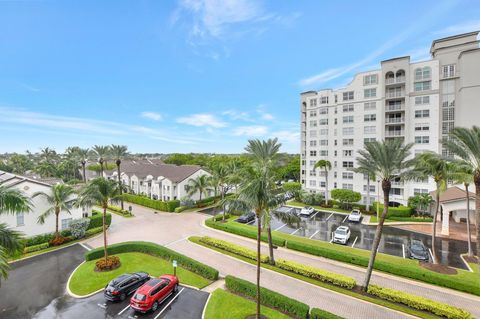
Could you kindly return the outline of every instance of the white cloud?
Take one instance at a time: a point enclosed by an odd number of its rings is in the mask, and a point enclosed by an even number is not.
[[[186,124],[199,127],[204,126],[212,127],[215,128],[220,128],[225,127],[228,125],[225,123],[218,119],[213,115],[209,114],[194,114],[192,115],[178,118],[177,121],[179,123]]]
[[[139,115],[141,115],[141,117],[156,121],[158,121],[162,120],[163,117],[162,116],[160,113],[152,112],[143,112]]]
[[[265,120],[270,121],[274,119],[274,116],[266,111],[266,109],[265,105],[261,104],[257,107],[257,112],[260,116],[261,119]]]
[[[263,136],[267,134],[268,130],[269,129],[265,126],[260,126],[255,125],[251,126],[242,126],[238,127],[233,130],[233,135],[238,136]]]
[[[227,116],[231,119],[234,120],[240,120],[249,122],[253,122],[253,120],[251,117],[249,112],[242,111],[238,111],[234,109],[230,109],[223,112],[222,111],[222,115]]]
[[[292,131],[284,130],[279,130],[281,131],[276,131],[271,133],[270,135],[272,138],[277,137],[281,142],[294,143],[299,143],[300,141],[300,132],[297,130]]]
[[[470,20],[472,21],[468,21],[453,25],[447,27],[443,29],[433,32],[433,34],[443,36],[453,35],[471,32],[480,30],[480,20]]]

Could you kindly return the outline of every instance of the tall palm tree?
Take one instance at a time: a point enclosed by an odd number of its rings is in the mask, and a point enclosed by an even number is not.
[[[330,161],[326,160],[320,160],[315,164],[314,169],[320,168],[318,169],[323,169],[325,174],[326,181],[325,204],[328,205],[328,172],[331,170],[332,166]]]
[[[103,210],[103,226],[104,248],[104,255],[105,261],[107,261],[108,255],[107,248],[106,217],[107,209],[110,202],[117,203],[120,201],[121,197],[120,185],[115,181],[100,177],[99,177],[92,180],[83,187],[79,193],[79,197],[76,203],[76,207],[91,207],[95,205],[101,206]]]
[[[384,208],[377,225],[374,240],[372,246],[369,262],[362,287],[364,291],[367,291],[373,269],[378,247],[381,239],[384,221],[388,213],[389,196],[391,189],[391,183],[394,178],[404,178],[410,171],[414,161],[407,159],[410,155],[410,150],[413,145],[411,144],[404,145],[400,139],[391,139],[383,142],[376,141],[365,144],[365,149],[359,151],[359,155],[357,158],[357,167],[367,172],[371,172],[382,181],[382,188],[384,196]]]
[[[56,184],[51,186],[49,193],[42,192],[44,191],[34,193],[32,197],[33,198],[40,196],[44,198],[47,202],[49,206],[46,211],[39,215],[38,219],[38,223],[44,224],[46,219],[51,215],[54,214],[56,223],[55,226],[55,238],[60,238],[59,229],[59,216],[62,211],[64,211],[71,215],[70,211],[76,200],[72,198],[75,192],[72,186],[65,184]]]
[[[92,150],[97,157],[98,162],[100,166],[100,176],[103,177],[104,169],[104,164],[106,164],[107,157],[110,155],[110,146],[108,146],[94,145],[92,149]]]
[[[417,194],[409,199],[409,205],[417,210],[422,212],[422,215],[424,215],[428,208],[434,201],[430,194],[426,193],[420,193],[422,194]]]
[[[476,193],[475,200],[476,234],[477,243],[476,244],[479,267],[480,270],[480,127],[474,126],[470,129],[458,127],[453,129],[450,133],[448,138],[443,141],[444,146],[462,160],[465,165],[470,167],[472,171],[472,175]]]
[[[223,164],[218,164],[220,165],[213,166],[211,170],[212,175],[210,179],[211,186],[214,188],[215,192],[215,196],[217,196],[217,192],[219,189],[221,198],[220,197],[220,202],[223,208],[223,203],[226,191],[228,179],[229,177],[229,173],[225,165]],[[224,221],[225,219],[225,209],[223,209],[223,216],[222,220]]]
[[[90,149],[88,148],[79,148],[77,151],[78,157],[80,160],[80,161],[82,168],[83,180],[85,184],[86,182],[86,164],[88,160],[91,153]]]
[[[199,192],[199,201],[203,200],[202,199],[202,194],[207,194],[207,192],[210,188],[209,176],[205,175],[201,175],[194,179],[190,179],[189,184],[189,188],[188,195],[191,196],[198,192]]]
[[[117,167],[117,176],[119,185],[120,195],[122,195],[121,178],[120,173],[121,175],[121,161],[129,155],[128,151],[128,147],[124,145],[116,145],[112,144],[110,147],[111,152],[111,156],[115,159],[115,163]],[[121,200],[121,209],[124,210],[124,202],[122,197]]]
[[[72,169],[72,179],[76,179],[78,171],[78,161],[79,155],[78,153],[80,148],[76,146],[72,146],[74,147],[68,147],[65,151],[65,158],[67,161],[68,166]]]
[[[7,279],[9,267],[8,262],[8,255],[18,251],[21,247],[21,234],[8,228],[6,224],[0,222],[0,279]],[[8,188],[4,186],[0,186],[0,214],[15,214],[23,212],[27,212],[31,210],[32,206],[30,199],[19,190]]]

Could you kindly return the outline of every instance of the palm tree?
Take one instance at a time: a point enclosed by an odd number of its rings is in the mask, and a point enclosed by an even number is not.
[[[420,215],[424,216],[428,208],[434,201],[430,194],[426,193],[419,193],[421,194],[417,194],[409,199],[409,204],[410,206],[418,211],[420,211],[423,213]]]
[[[394,178],[403,178],[408,174],[414,161],[406,159],[410,156],[410,150],[413,145],[411,144],[404,145],[400,139],[392,139],[382,142],[376,141],[365,144],[365,149],[359,151],[359,157],[357,157],[357,168],[367,172],[371,172],[382,181],[382,188],[384,196],[384,208],[377,225],[366,274],[362,287],[364,291],[367,291],[373,269],[378,247],[381,239],[384,221],[388,213],[389,195],[391,188],[391,183]]]
[[[88,148],[79,148],[77,151],[78,157],[80,160],[80,161],[82,168],[83,180],[85,184],[86,182],[86,164],[91,153],[90,149]]]
[[[460,158],[464,165],[470,167],[471,170],[476,193],[475,199],[476,233],[476,238],[477,256],[480,256],[480,127],[474,126],[470,129],[458,127],[453,129],[450,133],[448,138],[443,141],[443,145],[450,151]],[[480,258],[478,258],[479,267],[480,269]]]
[[[188,195],[191,196],[198,192],[199,192],[199,201],[203,200],[202,199],[202,194],[207,194],[207,191],[210,189],[209,176],[205,175],[201,175],[194,179],[190,179],[189,184],[189,188]]]
[[[0,222],[0,279],[7,279],[9,267],[8,262],[8,255],[18,251],[21,247],[21,234],[8,228],[6,224]],[[27,212],[31,210],[32,206],[30,199],[19,190],[8,188],[4,186],[0,186],[0,214],[15,214],[23,212]]]
[[[47,202],[49,206],[46,211],[39,215],[38,219],[38,223],[43,224],[45,223],[46,218],[53,214],[55,215],[56,224],[55,229],[55,237],[57,240],[60,236],[59,231],[59,216],[62,211],[64,211],[71,215],[70,209],[76,201],[72,197],[75,193],[75,192],[72,186],[65,184],[56,184],[52,185],[49,193],[41,192],[37,192],[33,194],[32,198],[40,196],[44,198]]]
[[[80,148],[76,146],[72,147],[68,147],[65,152],[65,158],[67,162],[65,166],[70,166],[68,167],[72,169],[72,179],[76,179],[78,171],[78,161],[79,153]]]
[[[366,205],[366,211],[370,211],[370,198],[371,200],[370,184],[371,180],[375,180],[375,176],[374,172],[371,172],[367,171],[365,167],[358,167],[353,169],[353,171],[357,173],[362,173],[367,179],[367,189],[366,194],[367,192]]]
[[[121,175],[121,170],[120,168],[121,164],[121,160],[128,156],[129,155],[128,151],[128,147],[124,145],[116,145],[112,144],[110,148],[111,152],[111,156],[115,159],[115,163],[117,167],[117,176],[119,185],[120,195],[122,195],[121,178],[120,173]],[[122,197],[121,200],[121,209],[124,210],[124,202]]]
[[[224,164],[220,164],[213,167],[212,167],[211,171],[212,175],[210,178],[210,185],[214,188],[215,192],[215,196],[217,196],[217,191],[220,190],[221,201],[220,202],[223,208],[223,203],[226,191],[226,185],[229,177],[229,173],[227,169]],[[223,209],[223,217],[222,219],[224,222],[225,218],[225,209]]]
[[[110,153],[110,147],[108,146],[94,145],[94,148],[93,146],[92,150],[97,157],[98,162],[100,165],[100,176],[103,177],[104,169],[104,165],[106,162],[106,160]]]
[[[101,206],[103,210],[103,226],[104,248],[104,256],[106,262],[108,257],[107,246],[106,223],[106,215],[109,202],[116,203],[120,202],[121,196],[120,185],[115,181],[100,177],[99,177],[92,180],[82,188],[79,194],[79,197],[76,203],[76,207],[91,207],[95,205]]]
[[[332,166],[330,161],[326,160],[320,160],[315,164],[314,169],[320,168],[318,169],[323,169],[325,173],[326,182],[325,203],[327,206],[328,204],[328,172],[331,170]]]

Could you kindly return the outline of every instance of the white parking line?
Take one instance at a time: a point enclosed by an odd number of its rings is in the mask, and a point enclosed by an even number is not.
[[[289,235],[294,235],[296,233],[300,230],[302,229],[300,228],[297,229],[293,232]]]
[[[313,234],[308,238],[310,239],[314,237],[314,236],[320,232],[320,230],[316,230],[318,231],[314,232],[314,234]]]
[[[130,305],[128,305],[128,306],[121,310],[117,315],[121,315],[123,313],[128,309],[130,308]]]
[[[106,309],[106,304],[96,304],[101,308]]]
[[[356,236],[353,243],[351,247],[353,248],[358,238],[358,236]]]
[[[283,224],[283,225],[273,230],[276,231],[277,231],[286,226],[288,224]]]
[[[83,243],[79,243],[82,247],[89,251],[93,249],[91,248],[90,248],[84,244]]]
[[[433,254],[430,248],[429,247],[429,251],[432,262],[433,260]]]
[[[402,245],[402,250],[404,260],[406,256],[405,251],[405,247],[403,243]]]
[[[328,242],[332,243],[333,241],[333,231],[331,234],[331,240]]]
[[[346,215],[342,222],[343,224],[345,222],[348,217],[348,215]]]
[[[256,221],[254,219],[253,221],[246,223],[248,225],[252,224]]]
[[[313,219],[318,213],[318,211],[314,213],[310,218],[311,219]]]
[[[326,219],[327,222],[329,220],[332,215],[333,217],[333,213],[331,213]]]
[[[165,307],[157,314],[158,315],[153,318],[156,319],[157,319],[174,300],[182,293],[185,288],[182,288],[176,295],[171,301],[170,299],[170,302],[165,305]]]

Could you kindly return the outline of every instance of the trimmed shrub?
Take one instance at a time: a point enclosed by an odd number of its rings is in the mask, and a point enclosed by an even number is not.
[[[317,308],[312,308],[310,314],[310,319],[343,319],[345,318],[336,315],[327,311]]]
[[[217,215],[213,217],[213,219],[215,222],[222,221],[223,219],[223,213],[219,214],[217,214]],[[225,218],[227,221],[228,217],[229,219],[231,215],[228,213],[225,214]]]
[[[324,282],[349,289],[353,289],[356,285],[356,281],[353,278],[339,274],[327,271],[306,265],[294,262],[281,259],[277,259],[275,264],[277,267],[287,271],[296,273],[300,275],[315,279]]]
[[[108,207],[109,211],[110,210],[120,214],[123,215],[129,216],[130,215],[130,211],[128,210],[123,209],[122,211],[121,207],[110,205]]]
[[[90,229],[100,227],[104,226],[103,225],[103,212],[101,212],[97,210],[91,210],[98,213],[97,214],[89,217],[90,221],[87,230]],[[109,226],[111,225],[111,221],[112,217],[110,213],[107,213],[106,216],[106,225]]]
[[[180,206],[176,208],[175,208],[174,212],[176,213],[180,213],[188,209],[190,207],[184,206]]]
[[[188,208],[192,208],[196,205],[195,200],[194,200],[189,197],[185,196],[180,199],[180,205],[182,206],[186,206]]]
[[[85,233],[88,228],[90,221],[90,219],[86,218],[80,218],[82,219],[77,219],[73,220],[70,224],[70,228],[73,238],[76,239],[81,238],[85,236]]]
[[[256,251],[234,244],[223,240],[211,238],[212,237],[204,236],[206,237],[201,237],[199,241],[204,244],[208,246],[216,247],[225,251],[233,253],[240,256],[245,257],[252,260],[257,260],[257,255]],[[269,257],[265,255],[261,254],[260,256],[260,260],[262,263],[266,263],[269,261]]]
[[[198,208],[208,206],[212,204],[220,199],[221,199],[221,195],[217,195],[219,196],[214,196],[205,198],[201,200],[198,200],[195,202]]]
[[[62,236],[55,238],[54,238],[48,242],[49,246],[59,246],[64,244],[73,240],[73,237],[69,236],[65,237],[60,237]]]
[[[300,197],[303,203],[307,205],[319,205],[323,202],[324,204],[324,196],[321,194],[311,193],[305,192],[300,195]]]
[[[218,270],[199,262],[184,255],[178,253],[163,246],[148,242],[136,241],[131,241],[129,242],[119,243],[108,246],[107,250],[109,254],[118,254],[128,252],[139,252],[147,254],[169,260],[177,260],[178,265],[211,280],[218,280]],[[85,256],[86,261],[97,259],[103,256],[103,246],[92,250],[86,253]]]
[[[129,202],[143,206],[162,211],[169,212],[174,212],[175,208],[180,207],[180,201],[176,200],[166,201],[154,200],[147,197],[133,194],[123,194],[124,200]]]
[[[86,230],[85,235],[86,236],[88,237],[99,233],[103,232],[103,226],[101,226],[99,227],[93,228]]]
[[[308,318],[309,312],[309,306],[296,300],[290,298],[265,288],[261,287],[260,296],[260,301],[263,305],[274,308],[291,316],[301,318]],[[225,279],[226,288],[233,292],[245,296],[245,297],[256,298],[256,285],[247,281],[228,275]]]
[[[47,243],[55,238],[55,233],[45,233],[47,234],[43,234],[30,237],[25,239],[25,246],[29,247],[45,243]],[[71,231],[68,229],[60,232],[60,236],[63,237],[71,236]]]
[[[120,265],[120,261],[119,257],[115,256],[107,256],[106,261],[105,258],[100,259],[96,262],[96,266],[95,270],[98,271],[107,271],[115,269],[119,267]]]
[[[36,245],[25,247],[23,252],[26,254],[27,253],[29,253],[39,251],[45,249],[49,247],[49,243],[48,242],[44,242],[46,243],[43,243]]]
[[[430,312],[436,315],[451,319],[468,319],[473,318],[471,314],[468,311],[442,303],[438,302],[422,297],[406,293],[402,291],[370,285],[367,292],[382,299],[398,303],[400,303],[412,308]]]
[[[409,217],[413,214],[413,209],[409,207],[403,206],[402,205],[398,207],[388,207],[388,211],[387,216],[386,218],[390,219],[392,217]],[[384,206],[383,204],[379,204],[379,210],[380,214],[382,213]],[[376,210],[376,206],[377,202],[374,202],[372,206],[373,209]]]

